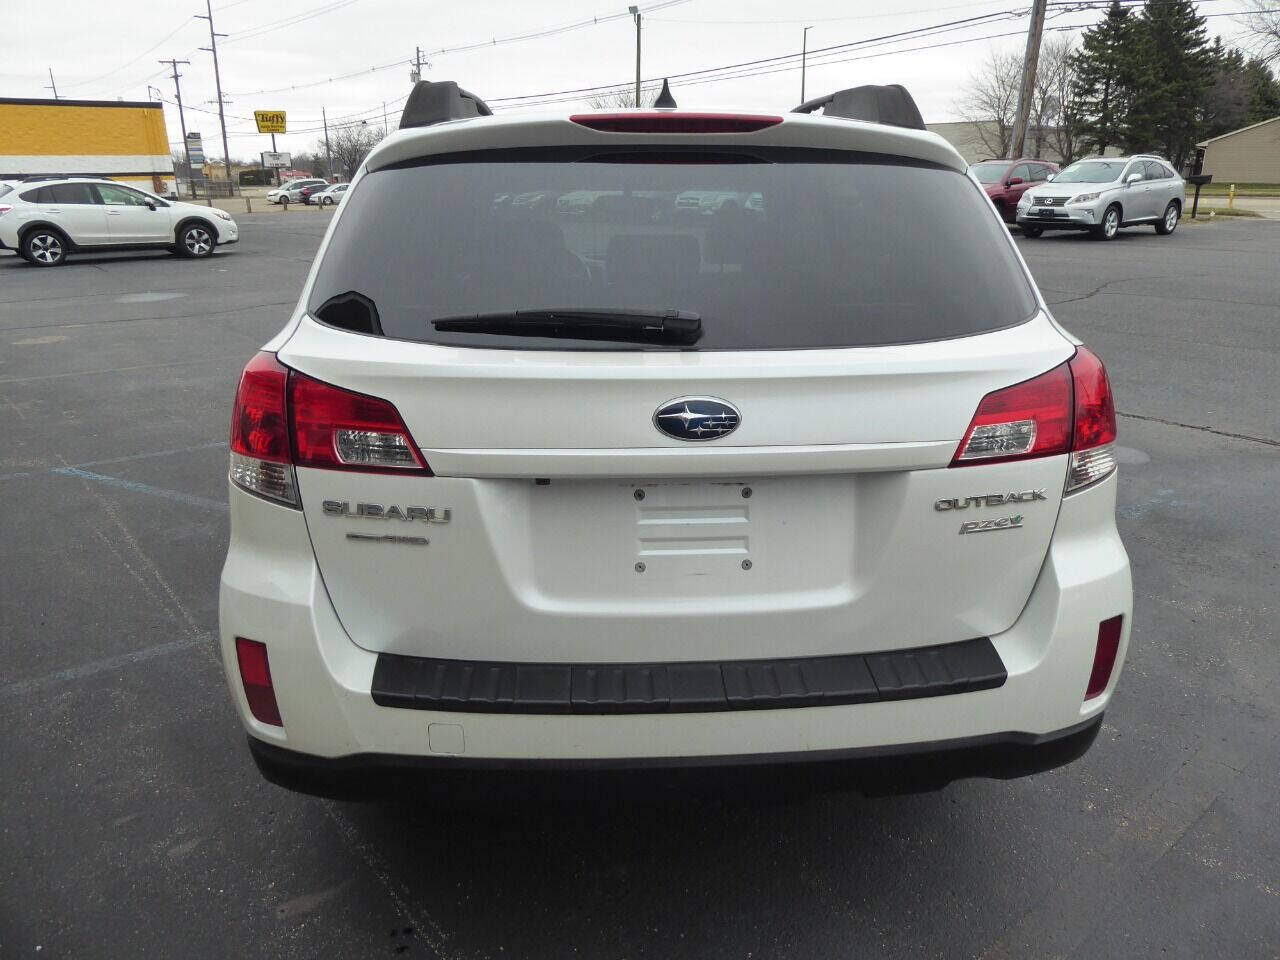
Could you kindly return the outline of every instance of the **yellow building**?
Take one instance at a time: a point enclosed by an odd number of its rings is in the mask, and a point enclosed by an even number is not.
[[[26,99],[0,98],[0,180],[40,174],[94,175],[128,182],[164,196],[176,187],[162,104],[145,102]]]

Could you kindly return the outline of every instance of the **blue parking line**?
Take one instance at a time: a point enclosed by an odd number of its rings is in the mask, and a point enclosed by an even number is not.
[[[172,500],[190,505],[225,513],[229,510],[228,503],[125,479],[99,474],[73,467],[54,468],[51,472],[62,475],[76,477],[126,489],[135,492]]]

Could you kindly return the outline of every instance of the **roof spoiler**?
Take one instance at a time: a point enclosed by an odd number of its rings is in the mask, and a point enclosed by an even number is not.
[[[402,113],[399,128],[403,129],[428,126],[446,121],[492,115],[492,111],[484,101],[475,95],[461,88],[454,81],[418,81],[411,92]]]
[[[902,85],[866,85],[842,90],[805,102],[793,109],[794,113],[812,113],[821,108],[823,116],[858,120],[921,130],[926,129],[922,116],[913,98]]]

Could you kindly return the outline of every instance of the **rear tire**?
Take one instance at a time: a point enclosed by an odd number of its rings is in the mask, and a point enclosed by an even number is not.
[[[34,266],[41,267],[59,266],[65,263],[69,242],[63,233],[52,228],[38,227],[25,234],[20,245],[20,255]]]
[[[183,225],[178,231],[176,248],[178,255],[189,258],[201,258],[210,256],[216,244],[215,234],[213,228],[202,222],[194,222]]]
[[[1093,238],[1099,240],[1112,240],[1117,235],[1121,221],[1121,214],[1119,206],[1113,205],[1107,208],[1104,214],[1102,222],[1091,230]]]
[[[1035,239],[1040,237],[1043,235],[1044,229],[1038,226],[1024,225],[1021,228],[1023,236],[1030,239]]]
[[[1163,236],[1171,234],[1176,230],[1180,217],[1180,210],[1177,203],[1171,201],[1165,209],[1162,219],[1155,226],[1156,233]]]

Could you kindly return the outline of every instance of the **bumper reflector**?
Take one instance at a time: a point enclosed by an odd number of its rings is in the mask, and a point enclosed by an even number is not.
[[[1123,624],[1123,615],[1118,615],[1100,622],[1094,660],[1085,697],[1086,701],[1102,694],[1109,684],[1118,653]]]
[[[272,683],[266,646],[261,642],[238,637],[235,642],[240,673],[249,708],[253,716],[261,723],[283,727],[281,718]]]

